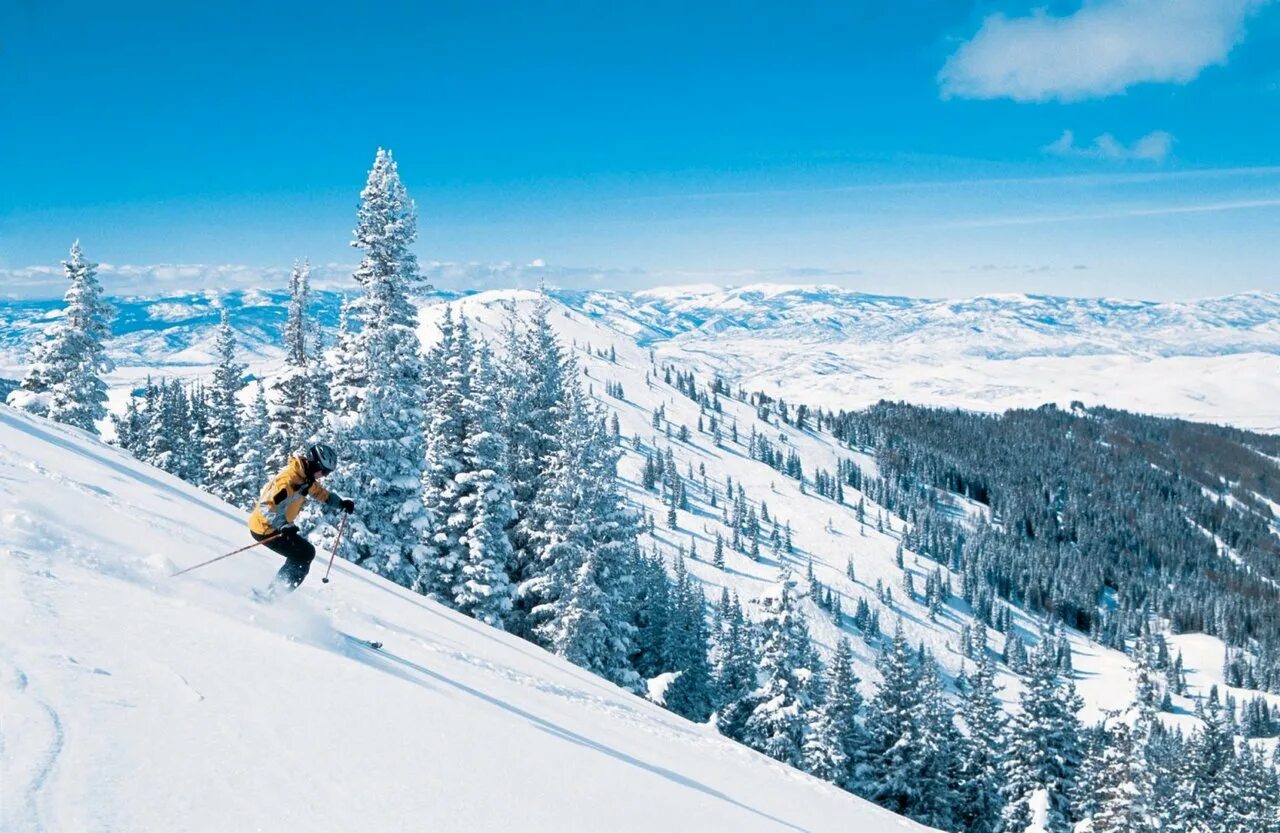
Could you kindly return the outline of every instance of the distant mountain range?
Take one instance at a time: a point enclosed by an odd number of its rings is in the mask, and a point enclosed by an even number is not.
[[[1257,292],[1185,302],[1158,302],[1013,294],[946,300],[873,295],[830,286],[757,284],[742,287],[682,286],[635,291],[551,290],[557,300],[672,362],[719,375],[746,388],[834,409],[859,407],[883,398],[985,410],[1075,400],[1233,424],[1263,430],[1280,430],[1280,294]],[[112,354],[121,367],[189,372],[209,363],[212,330],[224,305],[252,364],[273,362],[287,302],[283,292],[251,290],[114,298],[119,314]],[[58,301],[0,301],[0,376],[19,376],[28,340],[57,313]],[[314,291],[313,312],[326,328],[336,327],[342,296],[338,291]],[[462,293],[434,292],[423,298],[424,305],[458,297]]]

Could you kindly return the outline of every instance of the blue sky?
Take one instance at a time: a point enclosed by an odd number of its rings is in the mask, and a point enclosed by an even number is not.
[[[1019,291],[1177,298],[1280,286],[1280,3],[1261,0],[1095,0],[1088,2],[917,0],[828,3],[380,3],[82,3],[12,0],[0,6],[0,282],[26,266],[54,266],[76,236],[94,259],[110,264],[234,264],[273,269],[305,255],[318,263],[353,263],[347,240],[363,175],[378,145],[392,147],[421,215],[422,260],[553,265],[553,279],[623,286],[657,282],[801,279],[904,294],[947,295]],[[226,270],[191,280],[225,281]]]

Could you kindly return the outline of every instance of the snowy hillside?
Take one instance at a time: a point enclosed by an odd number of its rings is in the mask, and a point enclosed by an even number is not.
[[[76,431],[0,407],[0,736],[0,829],[7,831],[217,831],[486,830],[593,831],[711,830],[909,831],[925,829],[683,721],[535,648],[339,561],[332,584],[309,583],[285,603],[266,609],[247,600],[248,588],[265,582],[277,566],[276,557],[257,549],[181,578],[167,578],[171,571],[240,545],[248,538],[239,512]],[[364,638],[385,642],[382,652],[364,646]]]
[[[1280,295],[1256,293],[1175,303],[997,294],[953,301],[870,295],[829,286],[757,285],[736,288],[676,287],[630,292],[555,290],[554,297],[668,361],[786,399],[834,409],[863,407],[882,398],[991,411],[1076,400],[1172,416],[1228,423],[1256,430],[1280,430]],[[226,306],[253,371],[268,374],[278,362],[285,293],[262,290],[217,294],[197,293],[112,299],[120,314],[110,352],[118,367],[110,382],[117,391],[139,385],[153,371],[188,377],[208,372],[218,303]],[[47,322],[57,302],[0,300],[0,377],[19,377],[31,335]],[[334,290],[313,291],[313,313],[326,328],[335,326],[342,295]],[[456,297],[456,293],[434,293],[424,303]]]
[[[782,567],[803,578],[812,562],[815,579],[839,594],[847,618],[860,598],[881,614],[882,627],[889,632],[899,619],[911,644],[924,642],[952,678],[973,663],[960,652],[962,629],[974,622],[967,604],[954,597],[933,622],[922,597],[903,599],[904,573],[911,573],[914,586],[922,589],[937,563],[907,551],[904,568],[898,568],[894,554],[902,539],[902,523],[893,517],[884,532],[878,531],[874,520],[881,509],[867,496],[846,486],[843,504],[820,496],[747,454],[746,437],[752,429],[764,431],[780,448],[795,449],[810,473],[817,468],[834,471],[840,458],[852,458],[867,471],[876,471],[875,459],[843,448],[830,434],[761,423],[752,405],[722,396],[723,424],[739,428],[741,442],[726,439],[719,448],[708,433],[697,431],[700,406],[667,382],[647,350],[597,319],[560,305],[550,320],[579,363],[598,403],[618,417],[625,452],[620,469],[630,488],[627,494],[656,519],[654,536],[643,540],[673,558],[680,548],[695,553],[686,565],[714,601],[725,587],[750,601],[770,593]],[[722,517],[726,476],[744,488],[753,507],[765,503],[770,516],[793,529],[794,553],[777,558],[765,551],[758,561],[725,546],[725,570],[710,564],[716,534],[727,541],[733,533]],[[1078,689],[1085,702],[1082,720],[1096,722],[1105,711],[1124,708],[1133,697],[1132,666],[1127,656],[1089,641],[1084,634],[1068,630]],[[1193,696],[1205,696],[1214,684],[1226,693],[1221,674],[1224,647],[1216,638],[1197,636],[1169,636],[1173,651],[1183,650],[1190,684],[1185,697],[1174,695],[1174,712],[1162,716],[1170,725],[1193,728]],[[692,485],[690,511],[678,511],[678,529],[666,528],[667,504],[641,486],[645,452],[671,448],[679,471]],[[449,303],[487,336],[496,340],[504,317],[513,309],[526,316],[537,298],[533,292],[495,290]],[[874,650],[848,622],[842,632],[853,640],[856,672],[867,682],[878,680]],[[813,636],[830,650],[840,635],[829,614],[807,601]],[[420,336],[428,346],[438,340],[442,305],[424,308]],[[1014,609],[1014,632],[1029,644],[1038,641],[1039,621]],[[999,679],[1007,705],[1016,704],[1023,680],[1002,664]],[[650,415],[661,406],[670,425],[690,428],[687,442],[654,429]],[[985,508],[954,495],[938,496],[956,514],[981,512]],[[894,605],[882,604],[875,591],[878,584],[893,590]],[[621,383],[623,398],[605,395],[606,383]],[[1001,653],[1004,636],[991,632],[991,650]],[[866,500],[866,523],[859,523],[856,507],[860,499]],[[942,572],[958,587],[959,577],[943,568]],[[718,507],[709,503],[713,488],[721,500]],[[852,560],[857,580],[845,575]],[[1255,692],[1237,690],[1243,700]],[[1266,695],[1279,706],[1280,696]]]

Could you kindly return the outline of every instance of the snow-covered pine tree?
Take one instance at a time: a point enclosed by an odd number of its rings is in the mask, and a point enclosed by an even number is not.
[[[122,413],[111,415],[114,432],[114,444],[138,457],[138,448],[143,436],[143,421],[136,395],[131,395]]]
[[[171,474],[179,475],[182,469],[182,460],[181,407],[178,403],[183,398],[180,386],[175,382],[160,382],[148,391],[145,434],[146,440],[145,455],[146,462]]]
[[[515,603],[509,619],[509,629],[529,639],[537,624],[530,613],[545,600],[535,592],[543,583],[547,566],[536,540],[541,536],[545,515],[539,513],[538,504],[547,502],[544,493],[549,486],[568,416],[569,379],[576,379],[576,367],[569,362],[549,320],[550,303],[543,295],[535,306],[528,328],[521,329],[512,311],[504,325],[505,358],[500,371],[500,384],[507,397],[503,415],[503,432],[507,445],[507,468],[512,485],[516,518],[509,531],[513,549],[512,575],[517,584]]]
[[[634,641],[633,664],[639,674],[646,679],[654,677],[668,670],[667,653],[667,633],[672,618],[673,590],[663,559],[658,553],[640,558],[636,575],[636,633]]]
[[[814,704],[811,688],[817,659],[804,616],[799,609],[799,598],[794,578],[784,569],[773,592],[763,599],[764,610],[761,622],[762,644],[759,665],[760,685],[746,696],[747,715],[743,724],[741,742],[775,759],[796,767],[802,767],[804,745],[809,729],[807,718]]]
[[[470,521],[458,510],[462,492],[456,478],[465,468],[463,448],[469,432],[462,403],[470,398],[472,345],[465,319],[455,328],[451,309],[446,306],[441,324],[441,338],[424,359],[429,376],[425,387],[427,401],[426,463],[423,497],[432,524],[426,542],[426,560],[414,584],[415,590],[451,606],[464,557],[461,538]]]
[[[697,723],[705,722],[714,709],[714,690],[707,650],[710,638],[705,615],[706,601],[702,591],[686,570],[683,558],[678,557],[676,562],[671,617],[667,631],[665,648],[667,669],[677,672],[677,677],[666,687],[664,701],[668,709]]]
[[[501,398],[490,350],[483,341],[474,352],[470,373],[469,396],[461,402],[467,425],[467,436],[463,446],[464,469],[455,477],[461,494],[456,508],[466,520],[460,539],[462,555],[453,601],[456,608],[492,626],[501,628],[511,608],[514,591],[507,571],[512,555],[506,528],[514,519],[511,486],[505,468],[506,457],[505,444],[500,430]]]
[[[719,704],[716,723],[721,734],[736,740],[741,739],[746,719],[749,715],[751,703],[747,697],[759,684],[755,647],[757,640],[756,629],[747,621],[736,593],[725,614],[723,631],[717,638],[714,666],[717,704]]]
[[[206,489],[218,497],[233,503],[239,498],[235,486],[236,452],[241,440],[241,410],[237,399],[246,366],[236,361],[236,336],[229,322],[228,312],[224,306],[215,337],[215,354],[218,360],[208,392],[209,437],[204,448]]]
[[[561,656],[625,688],[639,690],[642,681],[630,664],[636,630],[633,609],[637,560],[637,517],[620,494],[616,472],[619,450],[599,414],[587,402],[574,374],[568,388],[567,416],[544,483],[529,514],[537,519],[529,544],[541,569],[523,585],[523,598],[539,600],[530,611],[535,638]]]
[[[1229,716],[1224,711],[1216,697],[1211,696],[1203,710],[1203,722],[1199,731],[1191,737],[1182,763],[1177,790],[1178,802],[1168,829],[1174,833],[1202,833],[1227,829],[1225,825],[1234,796],[1234,786],[1227,778],[1234,759],[1235,751]]]
[[[1080,730],[1076,714],[1082,705],[1072,683],[1060,676],[1055,641],[1043,635],[1029,658],[1025,687],[1020,697],[1021,709],[1012,721],[1004,770],[1005,778],[1002,829],[1023,831],[1038,817],[1043,816],[1044,833],[1068,833],[1072,828],[1071,798],[1074,792],[1081,758]]]
[[[412,586],[426,556],[424,542],[430,523],[421,497],[425,454],[421,397],[422,367],[415,311],[408,294],[421,281],[415,257],[409,248],[416,237],[416,211],[401,182],[391,152],[379,149],[361,198],[352,245],[365,253],[353,276],[364,292],[349,312],[359,316],[360,330],[339,348],[345,395],[356,408],[335,421],[340,461],[333,478],[333,489],[356,500],[358,511],[351,520],[343,555],[406,586]]]
[[[1141,734],[1144,730],[1128,723],[1122,718],[1113,718],[1105,728],[1100,760],[1092,762],[1097,771],[1092,781],[1095,790],[1089,799],[1097,808],[1091,819],[1093,833],[1149,833],[1156,830],[1151,804],[1152,779]]]
[[[923,748],[922,736],[925,717],[921,694],[921,675],[899,619],[892,640],[876,661],[882,679],[867,707],[865,726],[867,737],[867,759],[857,784],[858,793],[900,814],[908,814],[920,795]]]
[[[269,408],[268,450],[267,467],[274,472],[280,470],[292,455],[304,447],[317,427],[309,422],[313,412],[309,400],[313,391],[313,382],[309,369],[305,318],[310,268],[309,261],[294,264],[290,277],[290,298],[284,334],[285,363],[278,376],[273,380]]]
[[[198,381],[193,383],[188,393],[189,407],[189,422],[184,438],[193,476],[189,482],[204,488],[207,480],[206,471],[205,445],[209,434],[209,421],[207,397],[202,383]]]
[[[921,696],[924,719],[922,730],[922,763],[919,784],[919,798],[907,813],[910,817],[926,825],[942,830],[956,829],[957,802],[955,793],[959,780],[959,748],[963,741],[955,724],[953,711],[946,697],[938,664],[930,655],[921,660]]]
[[[332,413],[339,416],[354,414],[358,408],[365,388],[368,382],[368,374],[364,362],[366,357],[360,343],[359,321],[354,320],[359,314],[356,301],[345,295],[340,307],[337,339],[334,348],[327,356],[326,366],[330,384],[329,392],[332,405]]]
[[[96,434],[96,422],[106,417],[106,386],[101,376],[113,367],[105,352],[104,342],[110,337],[110,325],[115,312],[102,298],[101,287],[96,276],[96,265],[86,260],[78,240],[71,246],[69,259],[63,262],[65,276],[71,283],[64,296],[65,305],[61,319],[49,327],[31,351],[30,366],[19,387],[9,394],[8,404]]]
[[[962,683],[960,715],[968,734],[960,748],[959,794],[957,800],[960,820],[966,833],[994,833],[998,830],[1003,806],[1000,791],[1004,778],[1002,771],[1007,721],[998,696],[1000,690],[995,681],[995,664],[985,648],[977,652],[975,672]]]
[[[240,440],[236,452],[236,459],[229,491],[232,495],[228,502],[246,509],[252,509],[270,474],[275,472],[268,467],[268,434],[270,423],[267,401],[262,383],[258,381],[254,399],[243,418]]]
[[[804,751],[805,770],[816,776],[831,781],[841,787],[852,790],[856,773],[865,753],[866,737],[861,724],[863,699],[858,687],[860,681],[853,670],[851,646],[847,639],[842,638],[837,644],[825,677],[825,697],[809,721],[813,729]]]

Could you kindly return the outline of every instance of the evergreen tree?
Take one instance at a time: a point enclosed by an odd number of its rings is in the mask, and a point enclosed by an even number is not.
[[[577,381],[569,386],[568,416],[543,487],[531,512],[538,518],[530,543],[540,569],[534,578],[526,581],[525,598],[539,600],[530,612],[535,637],[551,650],[621,686],[638,690],[642,681],[630,664],[636,630],[633,606],[637,558],[637,518],[618,490],[616,468],[619,452],[600,415],[586,403]]]
[[[106,417],[106,386],[101,376],[113,368],[105,352],[104,343],[109,337],[114,310],[104,302],[96,275],[96,265],[85,260],[78,239],[71,247],[69,260],[63,262],[65,276],[71,284],[64,296],[65,305],[62,317],[45,331],[43,339],[32,348],[29,368],[18,389],[9,394],[9,405],[97,434],[96,422]]]
[[[424,480],[424,501],[431,520],[431,530],[426,543],[426,561],[414,589],[452,606],[464,555],[461,539],[470,522],[459,509],[463,488],[456,478],[466,467],[464,448],[468,434],[468,426],[462,405],[471,398],[471,366],[473,347],[465,320],[455,328],[451,309],[446,307],[441,326],[442,337],[425,358],[428,371],[427,397],[426,470]]]
[[[537,301],[529,327],[521,330],[513,314],[509,315],[504,327],[505,357],[498,379],[507,399],[503,414],[503,432],[507,445],[507,467],[513,490],[513,507],[517,516],[509,531],[513,549],[512,575],[517,584],[515,605],[509,618],[509,629],[522,636],[531,637],[534,628],[533,609],[547,601],[538,595],[538,589],[544,587],[547,565],[535,540],[544,536],[541,527],[547,518],[538,508],[549,500],[546,493],[551,484],[568,415],[569,380],[575,374],[549,321],[550,302],[543,296]]]
[[[754,650],[755,638],[754,630],[746,619],[736,595],[723,616],[723,630],[718,636],[716,648],[715,676],[716,696],[719,707],[716,722],[720,733],[735,740],[741,739],[746,719],[750,713],[750,702],[747,696],[758,686],[758,674]]]
[[[416,211],[402,184],[391,153],[380,148],[362,193],[352,245],[365,253],[353,276],[364,292],[348,312],[359,319],[360,328],[338,352],[344,388],[339,406],[354,404],[354,411],[335,423],[340,449],[339,467],[332,477],[334,489],[353,498],[361,509],[350,521],[345,556],[406,586],[412,586],[426,558],[424,542],[430,523],[421,497],[425,453],[423,431],[424,415],[421,403],[422,366],[415,311],[408,294],[420,281],[416,259],[409,248],[416,236]]]
[[[867,760],[857,784],[859,793],[900,814],[907,814],[920,798],[923,730],[925,718],[921,692],[921,676],[899,621],[890,644],[876,661],[882,680],[869,704],[865,727],[868,737]]]
[[[269,409],[270,419],[268,439],[269,451],[267,467],[274,471],[281,469],[291,455],[298,452],[307,444],[317,425],[311,422],[314,412],[309,401],[313,393],[313,382],[308,366],[309,355],[306,340],[306,322],[305,317],[310,267],[308,261],[301,264],[295,263],[290,278],[290,298],[284,334],[285,365],[273,382]]]
[[[1190,740],[1187,751],[1183,758],[1177,791],[1179,798],[1170,828],[1175,833],[1200,833],[1225,829],[1234,786],[1228,779],[1235,752],[1229,719],[1215,696],[1211,696],[1204,709],[1202,727]]]
[[[218,361],[208,393],[209,438],[205,448],[205,474],[207,490],[226,501],[235,503],[240,496],[237,492],[235,481],[236,452],[241,443],[241,412],[237,397],[242,384],[246,366],[236,361],[236,336],[229,322],[227,310],[223,308],[215,339],[215,351]]]
[[[1115,719],[1105,730],[1105,739],[1101,747],[1101,758],[1093,764],[1097,769],[1091,799],[1097,808],[1092,817],[1092,830],[1096,833],[1148,833],[1155,830],[1151,801],[1153,785],[1142,736],[1144,729],[1130,725],[1122,719]]]
[[[1003,782],[1001,768],[1004,752],[1007,720],[998,697],[999,689],[995,681],[995,665],[985,648],[978,654],[976,670],[961,686],[961,716],[968,734],[960,749],[960,791],[957,802],[964,830],[968,833],[995,833],[998,829],[1002,807],[1000,788]]]
[[[1020,699],[1021,710],[1012,721],[1008,753],[1005,765],[1004,808],[1002,815],[1003,829],[1022,831],[1031,823],[1039,807],[1043,809],[1046,833],[1069,833],[1072,826],[1071,797],[1074,793],[1081,755],[1077,714],[1081,704],[1070,681],[1061,679],[1053,639],[1042,638],[1031,655],[1025,687]]]
[[[857,774],[866,752],[866,736],[860,723],[863,699],[858,687],[860,681],[853,669],[851,647],[847,639],[841,638],[837,644],[825,678],[825,697],[810,721],[813,731],[804,751],[805,769],[816,776],[830,781],[848,790],[854,790]]]
[[[189,407],[189,426],[183,437],[192,475],[189,482],[205,488],[207,481],[205,448],[209,440],[210,430],[207,397],[201,382],[194,383],[188,393]]]
[[[714,709],[714,694],[711,671],[707,650],[710,638],[705,615],[706,601],[701,590],[687,572],[683,559],[678,557],[676,562],[670,623],[666,635],[667,668],[678,673],[675,679],[667,686],[664,701],[668,709],[697,723],[705,722]]]
[[[765,598],[761,624],[762,643],[759,664],[760,685],[746,696],[746,716],[742,728],[741,742],[775,759],[799,768],[803,761],[802,752],[809,729],[807,718],[814,703],[811,690],[817,659],[803,614],[799,611],[796,584],[789,572],[784,569],[774,593]]]
[[[459,537],[462,548],[458,582],[453,594],[453,603],[456,608],[492,626],[501,628],[510,609],[514,591],[507,573],[512,554],[505,527],[514,520],[511,487],[505,471],[506,453],[499,420],[501,398],[488,345],[483,343],[474,352],[470,372],[469,396],[461,402],[467,427],[467,435],[462,448],[464,467],[454,478],[461,494],[456,509],[465,520]]]
[[[270,473],[268,467],[268,433],[270,425],[267,401],[263,387],[259,381],[253,402],[242,422],[240,441],[237,450],[232,482],[229,489],[232,496],[228,502],[246,509],[253,507]]]

